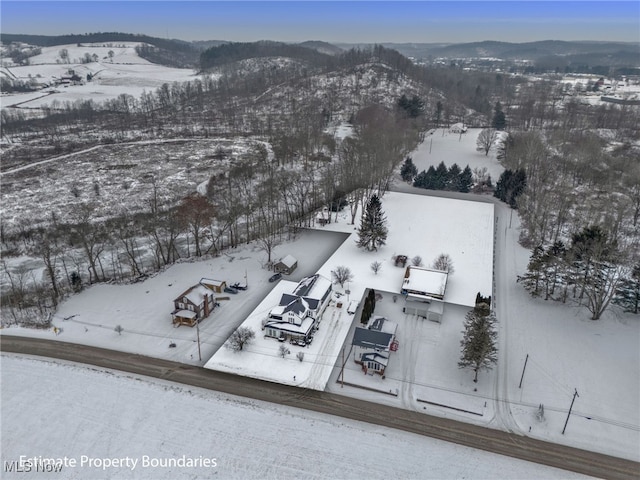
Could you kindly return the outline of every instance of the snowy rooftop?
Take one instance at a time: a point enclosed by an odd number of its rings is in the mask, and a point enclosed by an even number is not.
[[[331,288],[331,282],[326,278],[317,274],[302,279],[294,291],[293,294],[298,296],[318,299],[323,298],[328,289]]]
[[[200,281],[201,284],[207,286],[205,285],[210,285],[218,287],[221,287],[224,282],[225,281],[206,278],[202,278]]]
[[[428,298],[432,297],[436,299],[442,299],[445,295],[448,273],[443,271],[423,268],[413,266],[409,266],[406,270],[402,285],[402,290],[415,295],[423,295]]]
[[[200,305],[203,301],[204,297],[211,294],[211,290],[210,290],[202,285],[195,285],[188,290],[180,296],[177,300],[180,301],[184,296],[191,302],[196,305]]]
[[[292,255],[288,255],[281,259],[279,263],[281,263],[287,267],[290,268],[297,263],[297,260]]]

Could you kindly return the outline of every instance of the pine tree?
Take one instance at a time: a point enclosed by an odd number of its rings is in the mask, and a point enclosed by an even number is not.
[[[544,250],[542,246],[538,246],[533,249],[527,268],[527,272],[523,275],[517,277],[517,282],[522,284],[527,291],[534,297],[536,297],[540,295],[539,287],[543,277],[544,262],[543,261]]]
[[[460,191],[460,179],[461,171],[456,162],[449,168],[447,176],[447,181],[445,189],[451,191]]]
[[[458,192],[466,193],[470,192],[473,185],[473,174],[468,164],[460,175]]]
[[[402,179],[406,182],[412,182],[418,173],[417,168],[413,162],[411,157],[407,157],[401,168],[400,173]]]
[[[503,130],[506,126],[506,118],[501,106],[500,102],[496,102],[494,109],[494,113],[492,121],[492,128],[499,130]]]
[[[433,183],[433,189],[438,190],[444,190],[449,180],[449,171],[442,160],[435,170],[435,173]]]
[[[462,349],[460,360],[458,363],[459,368],[464,368],[471,367],[475,373],[474,382],[477,382],[478,372],[482,369],[491,369],[493,365],[497,363],[497,349],[496,345],[497,337],[497,332],[495,328],[496,319],[493,313],[486,315],[474,308],[466,316],[461,344]]]
[[[494,196],[507,203],[513,208],[517,208],[517,197],[523,193],[527,183],[526,180],[526,172],[522,169],[517,169],[515,172],[511,170],[507,169],[501,175],[496,185]]]
[[[385,245],[388,232],[386,225],[386,218],[384,213],[381,208],[381,203],[377,195],[374,194],[367,203],[365,212],[361,219],[360,227],[358,230],[358,238],[357,243],[358,247],[364,247],[369,251],[377,250],[380,246]]]
[[[637,262],[628,278],[621,279],[620,284],[613,299],[613,303],[622,307],[624,311],[636,314],[640,313],[640,263]]]

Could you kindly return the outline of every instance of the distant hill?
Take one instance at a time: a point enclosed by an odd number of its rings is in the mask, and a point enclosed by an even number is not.
[[[548,61],[552,58],[558,63],[567,65],[576,64],[584,64],[610,66],[640,66],[640,43],[610,42],[566,41],[547,40],[534,42],[519,43],[488,41],[454,44],[414,43],[381,43],[385,47],[394,49],[406,56],[421,60],[440,58],[446,59],[487,57],[508,60],[527,60],[531,62]],[[338,44],[338,46],[345,48],[368,46],[361,44]]]
[[[261,41],[257,42],[242,43],[238,42],[229,43],[210,48],[201,53],[200,58],[200,67],[203,70],[229,63],[252,58],[275,57],[284,57],[306,61],[317,66],[325,66],[333,63],[332,56],[318,51],[316,49],[303,46],[269,41]]]
[[[115,32],[99,32],[97,33],[61,35],[62,36],[52,36],[21,34],[14,34],[0,33],[0,41],[5,44],[19,42],[44,47],[63,45],[89,43],[102,43],[135,42],[144,43],[149,46],[138,48],[138,54],[151,62],[174,67],[192,67],[197,65],[199,52],[192,43],[174,39],[165,39],[144,35]]]
[[[333,44],[327,42],[321,41],[307,41],[297,44],[303,47],[312,49],[324,54],[333,55],[337,55],[343,53],[344,51],[343,49]]]

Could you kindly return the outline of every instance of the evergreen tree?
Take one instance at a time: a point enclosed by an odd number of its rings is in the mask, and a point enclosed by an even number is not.
[[[418,174],[414,179],[413,184],[414,187],[423,188],[428,188],[424,185],[426,184],[427,176],[427,172],[424,170]]]
[[[524,169],[519,169],[514,172],[508,169],[501,173],[501,175],[496,185],[494,196],[507,203],[512,208],[517,208],[517,197],[522,194],[526,186],[526,175]]]
[[[473,186],[473,174],[468,164],[462,172],[461,172],[459,181],[458,190],[459,192],[466,193],[470,192],[470,191]]]
[[[502,107],[500,102],[496,102],[494,109],[494,113],[492,121],[492,128],[499,130],[503,130],[506,126],[506,118],[504,112],[502,111]]]
[[[522,284],[525,289],[533,296],[536,297],[540,295],[540,283],[543,278],[544,262],[543,260],[544,250],[542,246],[538,246],[533,249],[527,268],[527,272],[523,275],[517,277],[517,282]]]
[[[444,190],[449,180],[449,172],[442,160],[435,170],[435,173],[433,183],[433,190]]]
[[[407,157],[401,168],[400,173],[402,179],[406,182],[412,182],[418,173],[417,168],[413,162],[411,157]]]
[[[461,171],[456,162],[449,169],[447,175],[447,181],[445,189],[451,191],[460,191],[460,179]]]
[[[544,270],[545,292],[545,300],[547,300],[554,295],[556,286],[564,279],[564,272],[566,248],[562,241],[556,241],[553,245],[549,246],[542,257],[542,261]]]
[[[386,218],[382,210],[380,201],[377,195],[373,195],[368,202],[364,213],[361,219],[361,223],[358,232],[359,238],[356,244],[360,247],[365,247],[368,251],[377,250],[380,246],[385,245],[388,232],[386,225]]]
[[[478,372],[482,369],[491,369],[493,365],[497,363],[497,332],[495,328],[496,319],[493,313],[486,314],[486,310],[473,309],[466,316],[461,344],[461,356],[458,364],[459,368],[464,368],[471,367],[475,374],[474,382],[477,382]]]
[[[620,284],[616,291],[613,301],[613,303],[622,307],[624,311],[636,314],[640,313],[640,263],[637,263],[633,268],[628,278],[621,279]]]

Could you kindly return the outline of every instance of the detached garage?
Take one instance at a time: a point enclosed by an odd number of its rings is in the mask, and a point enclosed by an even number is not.
[[[433,300],[431,302],[417,301],[410,299],[411,295],[408,295],[403,310],[408,315],[416,315],[418,316],[434,322],[441,323],[444,309],[444,302]]]

